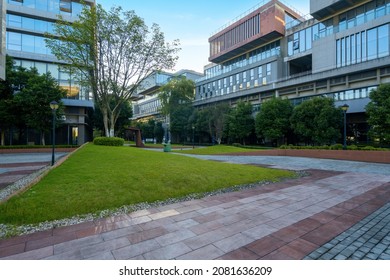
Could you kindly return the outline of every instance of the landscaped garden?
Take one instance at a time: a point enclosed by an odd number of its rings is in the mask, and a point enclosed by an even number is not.
[[[256,182],[273,181],[294,176],[292,172],[281,170],[261,168],[261,167],[206,161],[169,153],[165,153],[127,147],[111,147],[88,144],[74,153],[61,165],[54,169],[38,183],[23,193],[15,196],[0,205],[0,224],[25,225],[67,218],[90,213],[96,213],[109,209],[115,209],[125,205],[133,205],[141,203],[151,203],[176,198],[182,198],[192,194],[200,194],[238,185],[243,185]]]

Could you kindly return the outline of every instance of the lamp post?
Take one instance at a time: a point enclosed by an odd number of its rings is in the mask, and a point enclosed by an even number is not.
[[[55,130],[56,114],[56,110],[57,110],[59,106],[57,102],[56,101],[52,101],[51,103],[50,101],[50,107],[52,110],[52,117],[53,115],[52,122],[52,159],[51,164],[53,167],[55,160]]]
[[[194,135],[195,125],[192,125],[192,144],[194,150]]]
[[[347,150],[346,137],[346,113],[349,107],[349,105],[347,104],[345,104],[340,107],[343,112],[344,120],[344,125],[343,130],[344,128],[343,137],[343,150]]]

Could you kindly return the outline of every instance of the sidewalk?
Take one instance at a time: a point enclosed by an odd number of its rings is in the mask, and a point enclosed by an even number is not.
[[[306,170],[312,175],[305,177],[220,195],[143,210],[120,216],[46,231],[0,241],[0,258],[11,259],[179,259],[295,259],[337,258],[387,259],[390,254],[389,239],[386,235],[390,226],[388,222],[390,197],[390,165],[382,164],[353,163],[342,161],[306,161],[305,166],[299,158],[267,157],[247,157],[246,162],[240,157],[211,157],[207,159],[235,161],[244,164],[270,165],[273,167]],[[377,223],[370,222],[380,217]],[[346,249],[350,249],[350,255],[346,254]],[[379,230],[375,225],[381,225]],[[352,243],[358,241],[358,245]]]

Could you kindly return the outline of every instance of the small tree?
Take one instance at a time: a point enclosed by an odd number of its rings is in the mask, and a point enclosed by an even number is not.
[[[176,78],[170,81],[160,89],[161,91],[159,97],[161,101],[161,113],[165,116],[169,116],[170,122],[170,132],[174,135],[172,136],[180,141],[184,140],[188,131],[189,120],[193,112],[192,101],[194,97],[194,82],[184,77]]]
[[[369,135],[373,138],[379,140],[380,144],[390,144],[390,84],[382,84],[375,90],[371,90],[370,97],[371,101],[369,103],[366,107],[366,112],[368,116],[368,123],[370,126]]]
[[[278,147],[283,141],[283,139],[287,134],[290,127],[290,119],[293,109],[292,105],[289,100],[285,99],[283,100],[279,98],[272,98],[262,104],[260,111],[256,116],[255,123],[255,128],[257,136],[267,138],[271,140],[276,140]]]
[[[245,139],[253,133],[254,129],[254,119],[252,115],[252,104],[244,102],[239,102],[235,108],[230,111],[229,118],[229,122],[228,129],[229,137],[237,139],[245,145]]]
[[[49,104],[52,100],[58,102],[60,106],[56,113],[58,119],[63,113],[61,99],[66,96],[66,91],[60,87],[55,79],[49,73],[47,74],[39,75],[36,68],[33,68],[29,70],[20,69],[20,71],[27,73],[29,77],[25,85],[15,96],[16,106],[19,108],[22,115],[27,126],[38,130],[41,134],[41,144],[45,146],[45,140],[44,136],[46,132],[50,131],[52,124],[52,112]],[[58,120],[57,125],[61,124]]]
[[[302,138],[306,143],[322,145],[325,144],[333,144],[340,136],[340,129],[342,121],[342,116],[341,109],[335,108],[333,99],[320,97],[315,97],[305,101],[293,109],[293,113],[291,119],[291,124],[294,131],[298,136]]]

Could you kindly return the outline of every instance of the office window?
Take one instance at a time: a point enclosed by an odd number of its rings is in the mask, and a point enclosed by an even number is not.
[[[388,56],[389,54],[389,24],[378,27],[378,57]]]
[[[21,28],[22,26],[22,17],[20,16],[9,14],[7,14],[7,25],[11,27]]]
[[[48,10],[48,0],[34,0],[36,1],[35,6],[36,4],[36,9],[46,11]]]
[[[23,1],[23,6],[30,8],[35,8],[35,0],[23,0],[22,3]]]
[[[70,13],[72,12],[72,4],[71,0],[60,0],[60,10],[61,12]]]
[[[21,35],[20,33],[8,32],[7,33],[7,49],[11,50],[20,51],[22,50],[22,40]]]
[[[23,0],[8,0],[8,3],[14,5],[21,6],[23,4]]]
[[[271,63],[268,63],[266,66],[266,72],[267,70],[266,75],[269,76],[271,75]]]
[[[373,59],[377,57],[377,30],[375,27],[374,29],[368,30],[367,33],[367,59],[369,60]]]
[[[30,35],[24,34],[22,36],[22,51],[27,52],[28,52],[34,53],[35,51],[35,47],[34,49],[35,43],[34,36]]]
[[[254,80],[254,69],[250,69],[250,80]]]
[[[22,26],[25,30],[26,29],[34,30],[35,20],[31,18],[23,17],[22,20]]]
[[[262,78],[263,77],[262,70],[262,66],[259,66],[258,69],[258,78]]]

